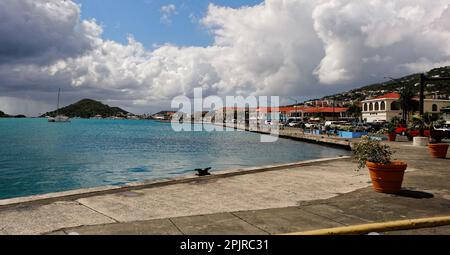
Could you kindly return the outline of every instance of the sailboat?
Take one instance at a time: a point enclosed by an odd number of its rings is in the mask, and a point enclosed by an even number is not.
[[[70,122],[70,118],[66,116],[62,115],[59,114],[60,102],[60,94],[61,90],[59,87],[58,96],[57,113],[56,117],[50,117],[48,118],[48,122],[61,123],[65,123]]]

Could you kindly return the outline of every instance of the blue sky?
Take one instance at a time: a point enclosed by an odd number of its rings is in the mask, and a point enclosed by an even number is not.
[[[202,0],[133,0],[129,1],[119,0],[75,0],[82,5],[82,19],[89,19],[95,18],[99,24],[101,24],[104,30],[103,38],[125,43],[127,35],[131,34],[148,48],[152,48],[153,45],[159,45],[167,43],[183,46],[203,46],[210,45],[213,39],[203,27],[199,24],[198,20],[205,16],[209,3],[236,8],[242,6],[252,6],[264,2],[261,0],[216,0],[212,1]],[[161,8],[168,5],[175,5],[176,11],[170,15],[170,22],[162,22],[161,18],[163,14]]]

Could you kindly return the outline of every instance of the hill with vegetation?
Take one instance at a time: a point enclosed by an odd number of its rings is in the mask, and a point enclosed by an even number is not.
[[[26,116],[24,115],[12,115],[6,114],[2,111],[0,111],[0,118],[26,118]]]
[[[335,100],[350,101],[350,100],[359,101],[366,99],[368,97],[373,97],[392,92],[400,92],[405,87],[409,88],[418,96],[420,88],[419,84],[420,80],[419,81],[420,74],[414,74],[396,79],[395,81],[391,80],[387,80],[386,82],[378,83],[351,90],[347,92],[337,94],[325,97],[324,99],[329,99],[334,98]],[[428,82],[425,87],[425,94],[428,96],[435,96],[448,99],[450,95],[450,83],[447,81],[435,81],[431,82]],[[445,67],[435,68],[424,74],[428,77],[450,77],[450,65]]]
[[[99,115],[103,117],[122,116],[127,115],[129,112],[117,107],[111,107],[100,102],[90,99],[83,99],[83,100],[63,108],[59,109],[59,111],[54,111],[45,113],[42,117],[46,116],[50,116],[54,117],[58,114],[67,116],[71,118],[77,117],[84,118],[90,118]]]

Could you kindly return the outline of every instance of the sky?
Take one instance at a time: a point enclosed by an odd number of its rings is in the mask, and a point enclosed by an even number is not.
[[[213,3],[222,6],[237,8],[244,6],[253,6],[262,3],[262,0],[221,0],[217,1],[195,0],[157,1],[159,0],[134,0],[130,1],[118,0],[76,0],[82,7],[81,17],[85,19],[96,19],[99,24],[103,27],[104,32],[102,37],[122,43],[127,43],[127,35],[131,34],[148,49],[152,49],[155,46],[169,43],[181,46],[207,46],[213,44],[213,37],[199,24],[199,20],[207,14],[208,4]]]
[[[140,114],[169,109],[172,98],[183,95],[192,96],[194,88],[202,87],[205,95],[229,96],[242,95],[282,96],[282,103],[293,103],[289,98],[315,98],[384,80],[385,76],[398,77],[417,72],[423,72],[435,67],[450,65],[450,0],[242,0],[132,0],[1,0],[0,5],[0,110],[12,114],[24,114],[35,116],[55,108],[58,88],[62,89],[62,104],[70,104],[84,98],[90,98]]]

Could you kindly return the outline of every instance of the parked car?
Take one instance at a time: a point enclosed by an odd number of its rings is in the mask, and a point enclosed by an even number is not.
[[[398,124],[395,130],[395,134],[407,134],[408,132],[408,127],[406,125],[402,124]]]
[[[409,129],[406,134],[410,137],[416,137],[420,136],[420,130],[418,129]],[[424,130],[424,136],[429,137],[430,135],[430,130]]]
[[[384,127],[385,123],[367,123],[366,126],[367,124],[369,128],[369,132],[377,132],[379,131]]]
[[[398,124],[396,128],[395,129],[394,133],[400,135],[406,135],[410,137],[410,138],[420,136],[420,129],[416,128],[408,128],[407,125],[403,124]],[[424,136],[429,137],[430,135],[430,130],[424,130]]]
[[[434,132],[438,133],[439,136],[443,139],[450,139],[450,124],[442,124],[444,125],[435,126],[434,128]]]
[[[293,122],[288,123],[288,126],[291,127],[300,127],[302,123],[300,122],[293,121]]]
[[[437,126],[434,127],[436,131],[437,130],[446,132],[450,132],[450,124],[445,124]]]
[[[326,121],[324,125],[327,126],[334,126],[347,124],[349,122],[343,121]]]
[[[368,123],[354,122],[356,123],[352,123],[352,127],[353,126],[357,128],[368,132],[372,131],[372,129],[371,125],[367,124]]]
[[[318,124],[316,123],[305,123],[305,127],[308,128],[313,128],[318,127]]]

